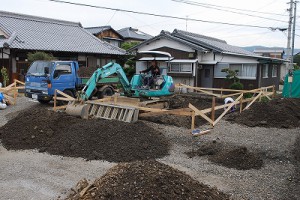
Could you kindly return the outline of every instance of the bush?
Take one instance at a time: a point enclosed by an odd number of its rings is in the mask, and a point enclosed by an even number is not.
[[[238,82],[234,82],[236,83],[232,83],[229,87],[231,89],[239,90],[243,90],[244,87],[242,83]]]
[[[52,54],[48,54],[44,52],[36,52],[34,53],[29,53],[27,54],[28,60],[30,63],[37,60],[54,60],[57,58],[53,57],[53,55]]]
[[[243,97],[246,98],[250,98],[254,95],[251,93],[244,93]]]

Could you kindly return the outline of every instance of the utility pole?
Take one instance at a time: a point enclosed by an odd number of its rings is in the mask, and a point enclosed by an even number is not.
[[[293,22],[293,26],[292,41],[292,48],[291,59],[290,63],[291,61],[291,66],[292,68],[290,69],[293,69],[293,60],[294,50],[295,34],[296,18],[296,10],[298,1],[295,1],[294,4],[295,4],[294,7],[294,13]]]
[[[290,61],[291,61],[291,31],[292,27],[293,13],[293,2],[294,4],[293,0],[290,0],[289,5],[290,3],[290,8],[288,9],[289,13],[288,30],[287,47],[287,60]],[[287,73],[291,68],[291,64],[289,63],[291,62],[287,63],[286,68],[284,75],[284,77],[286,73],[287,75]]]

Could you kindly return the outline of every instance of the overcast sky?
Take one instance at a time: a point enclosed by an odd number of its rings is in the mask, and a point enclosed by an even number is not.
[[[214,37],[225,40],[229,44],[237,46],[246,46],[261,45],[271,47],[277,46],[282,47],[287,47],[287,31],[282,32],[278,30],[273,31],[268,28],[263,27],[286,28],[288,27],[288,12],[289,4],[286,3],[290,0],[253,0],[249,1],[239,0],[158,0],[66,0],[66,1],[120,9],[164,15],[208,21],[215,21],[225,23],[250,25],[262,27],[263,28],[255,28],[225,25],[188,20],[183,20],[151,16],[117,11],[52,2],[47,0],[1,0],[1,10],[64,20],[79,22],[85,27],[89,27],[111,25],[114,29],[118,30],[125,27],[133,27],[154,36],[159,34],[161,30],[166,30],[172,32],[175,28],[178,29]],[[300,25],[296,25],[295,48],[300,48],[299,35]],[[245,10],[256,11],[254,12],[249,12]],[[296,18],[300,23],[300,18]]]

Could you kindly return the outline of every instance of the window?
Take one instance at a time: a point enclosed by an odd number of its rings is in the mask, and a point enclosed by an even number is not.
[[[62,75],[65,74],[71,74],[72,70],[71,72],[71,65],[69,64],[65,64],[61,63],[63,64],[57,64],[55,69],[53,77],[56,78],[57,78]]]
[[[174,73],[180,72],[181,73],[192,73],[192,64],[190,63],[171,63],[170,66],[169,72]]]
[[[269,65],[268,64],[264,64],[262,67],[262,77],[264,78],[268,78],[268,71]]]
[[[214,71],[215,78],[225,78],[227,74],[224,72],[222,72],[222,69],[230,68],[229,69],[234,71],[237,70],[238,72],[238,78],[243,79],[256,79],[257,64],[234,64],[222,63],[218,63],[215,68],[215,73]]]
[[[277,65],[273,65],[272,68],[272,77],[277,77],[277,69],[278,69]]]

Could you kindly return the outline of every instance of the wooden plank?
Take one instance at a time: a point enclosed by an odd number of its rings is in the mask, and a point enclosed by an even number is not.
[[[199,115],[210,123],[213,124],[213,121],[208,117],[201,111],[196,108],[196,107],[189,103],[189,108],[190,108],[194,111],[196,112],[194,113]]]
[[[59,94],[69,99],[71,99],[75,100],[76,99],[72,97],[59,90],[56,90],[58,94]]]
[[[221,96],[221,98],[225,98],[239,95],[242,93],[240,91],[239,93],[235,93]]]
[[[244,109],[244,110],[248,109],[257,99],[261,97],[262,93],[262,91],[248,104]]]
[[[56,100],[69,101],[75,101],[75,99],[73,98],[57,97],[55,97]],[[53,99],[54,99],[54,98],[53,97]]]
[[[25,85],[25,83],[16,79],[14,79],[15,82],[20,84]]]
[[[14,100],[13,98],[5,94],[4,93],[5,101],[10,105],[15,105]]]
[[[239,101],[243,96],[243,94],[241,94],[235,101],[228,105],[228,107],[217,119],[213,122],[213,126],[215,126],[221,119],[232,107],[238,103],[239,103]]]
[[[66,105],[62,105],[64,106],[57,106],[54,108],[52,109],[55,111],[62,109],[64,109],[68,106]]]
[[[193,111],[189,108],[179,108],[181,109],[165,110],[164,110],[160,112],[154,112],[140,113],[139,116],[147,117],[160,115],[167,114],[177,115],[184,116],[191,116],[192,112]]]

